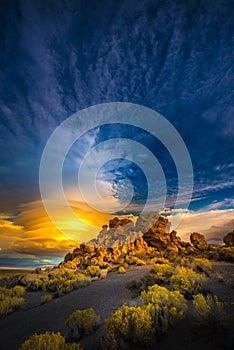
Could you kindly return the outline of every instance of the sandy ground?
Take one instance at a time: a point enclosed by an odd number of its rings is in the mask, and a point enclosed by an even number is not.
[[[128,269],[126,274],[109,273],[107,279],[93,282],[90,286],[74,291],[60,298],[53,300],[47,304],[38,306],[33,306],[39,303],[39,294],[35,293],[27,296],[31,308],[24,310],[18,311],[4,318],[0,319],[0,350],[14,350],[19,349],[20,345],[26,339],[35,332],[40,333],[47,331],[59,331],[66,336],[67,329],[64,325],[65,320],[71,313],[77,309],[82,309],[93,307],[100,316],[102,321],[106,318],[117,308],[127,302],[131,297],[130,293],[125,287],[127,281],[140,278],[150,270],[151,266],[143,266],[139,267],[132,267]],[[188,320],[184,320],[173,329],[171,329],[168,335],[156,343],[151,349],[164,350],[181,350],[185,349],[196,350],[229,350],[233,349],[234,342],[232,328],[222,329],[218,330],[215,338],[213,331],[206,327],[193,327]],[[209,289],[220,298],[219,299],[228,303],[228,309],[231,317],[230,324],[234,321],[234,264],[219,262],[213,264],[214,271],[219,274],[219,278],[212,278],[209,283]],[[85,337],[81,342],[85,350],[96,350],[98,347],[98,342],[104,331],[101,326],[95,334]],[[220,281],[222,276],[223,282]]]
[[[95,281],[89,286],[76,290],[60,298],[55,299],[46,304],[31,308],[32,309],[18,311],[4,318],[0,319],[0,350],[18,350],[23,341],[35,332],[40,333],[47,331],[59,331],[65,335],[67,330],[64,323],[68,316],[74,311],[78,309],[85,309],[91,307],[100,315],[102,320],[109,316],[114,310],[120,306],[130,298],[130,293],[125,287],[127,281],[137,278],[141,278],[153,266],[143,266],[139,267],[132,267],[127,270],[126,274],[109,273],[107,279]],[[95,349],[97,341],[96,334],[94,336],[89,336],[82,342],[87,350]],[[97,337],[101,335],[102,329],[97,332]],[[34,293],[34,298],[38,298],[37,293]]]

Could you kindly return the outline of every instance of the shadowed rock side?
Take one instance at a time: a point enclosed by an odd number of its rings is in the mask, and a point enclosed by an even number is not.
[[[225,235],[223,239],[224,242],[227,247],[234,247],[234,231],[232,232],[231,232]]]

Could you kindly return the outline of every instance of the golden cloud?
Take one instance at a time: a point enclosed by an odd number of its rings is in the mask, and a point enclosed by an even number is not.
[[[229,209],[223,210],[213,210],[202,212],[188,212],[184,217],[181,223],[176,229],[178,233],[184,240],[189,241],[189,237],[192,232],[199,232],[205,235],[206,239],[209,241],[217,241],[221,242],[224,235],[233,230],[234,218],[233,220],[234,214],[234,209]],[[179,213],[175,215],[183,215]]]
[[[59,215],[59,226],[70,234],[65,236],[51,221],[47,214],[41,201],[35,201],[33,202],[21,204],[19,208],[19,213],[13,222],[8,220],[6,214],[0,216],[0,234],[1,238],[0,249],[0,256],[8,254],[18,256],[20,254],[51,256],[62,256],[67,252],[77,247],[78,243],[85,242],[97,236],[100,229],[103,224],[108,222],[112,216],[101,213],[95,211],[83,202],[74,202],[69,203],[77,217],[77,221],[68,217],[63,217],[62,209]]]

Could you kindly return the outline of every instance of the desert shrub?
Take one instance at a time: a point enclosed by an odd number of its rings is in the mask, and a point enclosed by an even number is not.
[[[76,289],[87,286],[88,285],[91,283],[91,279],[90,277],[83,274],[77,274],[75,278],[71,280],[71,282],[73,285],[74,289]]]
[[[65,339],[60,333],[46,332],[47,333],[39,334],[41,335],[35,334],[33,335],[23,343],[20,349],[21,350],[82,350],[81,346],[78,344],[67,344],[65,343]]]
[[[122,274],[126,273],[126,269],[122,266],[119,266],[118,271],[118,273]]]
[[[23,296],[25,292],[25,288],[21,286],[16,286],[12,288],[8,288],[0,287],[0,300],[2,300],[6,297],[21,297]]]
[[[98,276],[100,279],[105,279],[107,276],[109,269],[107,268],[103,269],[100,269]]]
[[[199,293],[193,297],[193,299],[194,315],[198,322],[199,323],[203,325],[207,325],[209,327],[213,326],[218,328],[223,325],[225,324],[226,315],[225,310],[225,303],[219,301],[217,297],[209,294],[205,297],[204,295]]]
[[[67,261],[67,262],[63,264],[63,267],[69,269],[75,270],[77,267],[77,261]]]
[[[44,304],[52,300],[53,298],[54,297],[50,294],[45,294],[41,296],[41,303]]]
[[[138,280],[132,280],[126,283],[126,288],[130,290],[132,294],[133,297],[138,296],[141,292],[142,291],[144,290],[144,284],[142,279]]]
[[[9,314],[11,313],[25,304],[25,299],[21,297],[8,297],[8,296],[1,300],[0,301],[0,316],[4,316]]]
[[[38,291],[43,289],[45,285],[45,283],[40,279],[36,279],[32,281],[30,281],[27,285],[27,290],[30,291]]]
[[[172,265],[168,264],[163,264],[159,263],[161,264],[155,264],[151,271],[142,278],[142,281],[143,283],[146,287],[151,285],[158,284],[169,284],[170,277],[172,276],[175,270],[175,269]]]
[[[127,258],[126,261],[129,265],[135,265],[140,266],[145,265],[145,262],[137,257],[129,257],[131,258]]]
[[[193,268],[194,268],[199,272],[205,272],[207,273],[211,271],[212,270],[212,266],[210,262],[207,258],[194,258],[191,263]]]
[[[82,310],[77,310],[71,314],[65,322],[65,324],[69,329],[69,336],[74,339],[80,339],[83,335],[92,333],[95,329],[97,327],[98,317],[98,316],[92,307],[88,309]]]
[[[64,272],[60,274],[59,274],[52,278],[47,282],[45,286],[47,291],[50,292],[56,292],[58,297],[59,296],[68,293],[74,289],[79,289],[77,288],[83,287],[89,284],[90,284],[91,280],[89,276],[82,274],[73,273],[68,273],[67,276]]]
[[[121,266],[125,268],[126,270],[129,266],[129,265],[125,260],[122,264],[121,262]]]
[[[159,280],[164,280],[170,278],[173,274],[175,270],[173,266],[169,264],[165,264],[167,263],[161,264],[161,263],[159,264],[155,264],[151,271],[151,273],[155,274]]]
[[[12,296],[15,297],[21,297],[23,296],[25,292],[25,288],[21,286],[17,286],[19,285],[16,286],[12,288]]]
[[[182,268],[177,269],[177,273],[170,278],[170,281],[173,287],[173,289],[178,291],[185,295],[186,298],[191,298],[191,295],[197,294],[202,291],[204,291],[205,286],[206,278],[203,274],[199,273],[196,272],[190,269]]]
[[[187,257],[183,257],[179,256],[175,259],[174,263],[176,263],[174,264],[178,266],[178,265],[182,267],[187,267],[191,268],[192,267],[191,264],[191,258]]]
[[[150,260],[151,264],[169,264],[169,260],[162,257],[156,257],[154,258],[153,258]]]
[[[220,249],[219,256],[220,254],[220,259],[225,261],[234,262],[234,247],[223,247]]]
[[[100,274],[100,270],[99,266],[91,265],[87,267],[85,271],[85,275],[92,277],[94,277],[98,276],[99,272]]]
[[[12,294],[11,289],[6,288],[2,287],[0,287],[0,300],[2,300],[6,297],[11,297]]]
[[[108,344],[108,349],[123,349],[126,344],[131,344],[143,346],[151,344],[154,336],[154,331],[152,325],[152,319],[147,311],[140,307],[134,307],[122,306],[113,313],[112,316],[105,321],[106,335],[104,342]]]
[[[143,291],[140,297],[146,304],[146,309],[150,314],[153,320],[154,327],[158,333],[162,333],[166,332],[169,326],[173,325],[174,321],[179,318],[183,318],[185,313],[187,310],[187,303],[183,295],[176,291],[170,291],[166,288],[158,285],[153,285],[148,288],[148,291]]]

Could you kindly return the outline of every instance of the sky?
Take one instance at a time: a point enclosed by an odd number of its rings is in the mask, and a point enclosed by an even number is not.
[[[220,243],[223,235],[233,230],[233,190],[234,158],[233,139],[234,133],[233,102],[233,19],[234,5],[232,0],[189,0],[144,0],[54,1],[0,0],[0,244],[0,266],[27,266],[57,263],[69,251],[76,247],[78,241],[65,232],[80,232],[79,240],[88,240],[98,233],[99,228],[112,217],[108,209],[120,213],[139,215],[148,197],[154,210],[156,193],[149,194],[149,182],[154,181],[154,169],[162,170],[166,183],[166,213],[177,218],[184,217],[177,229],[179,235],[187,240],[190,233],[196,231],[204,233],[208,241]],[[182,202],[174,208],[178,182],[177,169],[167,148],[155,137],[143,128],[117,124],[98,126],[86,132],[72,145],[63,164],[63,186],[69,205],[80,220],[66,216],[62,205],[57,215],[59,225],[53,225],[43,206],[39,184],[39,172],[42,153],[49,138],[57,127],[75,113],[92,106],[111,102],[124,102],[147,107],[163,116],[177,131],[182,138],[190,156],[193,169],[194,183],[191,202],[187,211]],[[97,189],[106,206],[93,209],[77,189],[77,174],[84,158],[88,161],[84,181],[86,199],[93,200],[88,176],[97,170]],[[146,151],[138,150],[134,142],[139,143],[152,153],[158,164],[153,162]],[[55,145],[58,154],[69,137],[64,133],[64,138]],[[118,210],[124,202],[130,204],[123,210]],[[88,159],[87,155],[95,148],[93,158]],[[147,165],[147,174],[141,169],[145,161]],[[123,151],[119,157],[114,154],[117,149]],[[144,153],[143,161],[136,157]],[[51,196],[56,202],[56,192]],[[89,125],[88,121],[83,123],[82,127]],[[91,233],[90,226],[95,227]]]

